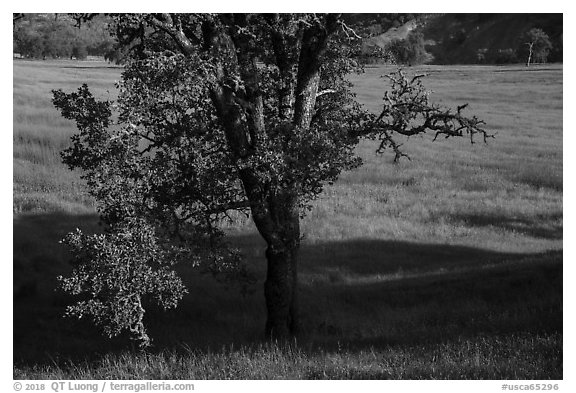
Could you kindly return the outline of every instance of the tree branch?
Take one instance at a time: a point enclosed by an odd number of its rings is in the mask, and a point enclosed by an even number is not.
[[[182,26],[179,16],[173,19],[171,15],[167,13],[164,13],[160,16],[165,20],[161,20],[153,14],[149,19],[151,25],[162,30],[171,37],[185,55],[189,55],[195,52],[196,45],[200,44],[201,40],[197,37],[192,35],[189,38],[183,31]]]
[[[326,14],[323,22],[315,15],[312,26],[305,29],[302,38],[302,42],[299,57],[297,79],[295,93],[295,103],[293,124],[298,127],[303,128],[308,128],[312,119],[318,87],[320,79],[320,71],[321,61],[326,51],[329,37],[337,30],[339,17],[339,14]]]
[[[77,23],[73,26],[78,28],[79,30],[81,27],[82,23],[87,22],[91,20],[98,15],[100,14],[96,13],[72,13],[70,14],[69,14],[76,22]]]
[[[363,128],[358,131],[358,135],[371,138],[375,137],[380,139],[380,144],[376,152],[380,153],[390,147],[395,153],[395,163],[402,157],[409,157],[400,151],[401,145],[395,142],[393,137],[394,133],[404,136],[412,136],[422,134],[431,131],[435,131],[434,142],[441,134],[447,138],[451,137],[469,135],[471,143],[474,143],[475,136],[480,135],[484,142],[494,137],[481,127],[486,123],[475,116],[467,117],[462,112],[469,104],[459,105],[455,112],[450,109],[445,109],[429,104],[428,97],[429,93],[424,89],[420,79],[426,75],[416,75],[410,81],[401,70],[388,76],[392,83],[392,91],[384,93],[384,106],[379,115],[372,120],[367,122]]]
[[[323,95],[328,94],[336,93],[337,91],[334,89],[324,89],[324,90],[317,92],[316,97],[317,98]]]
[[[344,33],[348,38],[353,38],[360,39],[363,38],[359,36],[355,31],[355,30],[346,25],[344,21],[340,20],[339,23]]]
[[[211,208],[207,208],[205,212],[210,215],[215,214],[221,214],[231,210],[243,211],[250,208],[250,205],[248,200],[233,202],[221,205]]]

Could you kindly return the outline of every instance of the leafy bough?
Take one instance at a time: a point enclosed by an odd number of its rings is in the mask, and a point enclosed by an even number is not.
[[[214,274],[228,272],[218,278],[230,281],[243,282],[237,272],[244,272],[243,283],[248,283],[251,278],[239,265],[239,256],[228,249],[228,253],[213,253],[210,266],[203,265],[199,254],[199,250],[165,241],[151,224],[141,219],[126,219],[106,233],[87,235],[79,229],[68,234],[62,241],[71,250],[73,271],[69,277],[58,276],[62,290],[79,298],[76,303],[67,307],[66,315],[79,318],[91,317],[97,326],[102,327],[105,334],[111,338],[129,330],[132,338],[138,342],[141,349],[150,346],[152,341],[147,332],[144,322],[146,304],[153,303],[165,310],[176,308],[179,302],[188,291],[174,269],[176,263],[184,261],[193,267],[201,267]]]

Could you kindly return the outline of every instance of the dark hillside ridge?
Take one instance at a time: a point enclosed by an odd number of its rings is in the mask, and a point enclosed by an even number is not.
[[[427,63],[436,64],[463,64],[498,63],[502,57],[499,53],[516,53],[523,44],[521,36],[532,28],[542,29],[549,37],[553,46],[548,58],[548,62],[562,62],[563,22],[563,14],[402,14],[397,18],[388,17],[383,19],[377,14],[352,14],[349,18],[356,26],[360,26],[365,36],[370,36],[364,39],[363,46],[366,50],[377,46],[383,49],[392,41],[406,39],[411,32],[421,32],[426,43],[425,48],[430,55]],[[523,62],[523,58],[519,55],[505,62]],[[481,52],[492,56],[478,56]],[[380,30],[385,33],[369,34]]]
[[[436,64],[471,64],[478,63],[478,51],[484,49],[495,51],[511,49],[516,50],[522,43],[520,37],[526,32],[533,28],[542,29],[550,37],[553,47],[548,59],[549,62],[562,62],[563,14],[445,14],[428,19],[426,24],[419,28],[430,43],[426,48],[434,57],[432,62]]]

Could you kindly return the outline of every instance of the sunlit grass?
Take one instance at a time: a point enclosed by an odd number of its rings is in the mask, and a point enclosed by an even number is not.
[[[51,103],[52,89],[76,90],[82,83],[88,83],[98,97],[102,99],[111,99],[115,97],[114,83],[120,76],[120,68],[109,66],[104,63],[50,62],[16,61],[14,65],[13,106],[14,198],[14,212],[19,213],[50,212],[54,211],[77,212],[94,211],[93,203],[86,195],[86,191],[79,177],[79,173],[72,173],[61,161],[60,152],[70,145],[70,136],[77,131],[74,123],[63,118]]]
[[[561,238],[535,239],[519,227],[502,237],[500,221],[521,220],[555,228],[562,227],[562,71],[558,66],[544,69],[511,67],[447,67],[422,66],[405,72],[429,74],[425,84],[433,91],[432,100],[453,107],[462,103],[470,103],[469,111],[486,120],[486,129],[497,138],[471,145],[467,139],[431,141],[431,135],[403,140],[405,152],[412,158],[393,166],[391,155],[376,156],[374,143],[364,142],[357,149],[365,164],[359,169],[343,174],[339,182],[327,188],[303,224],[306,240],[313,241],[344,239],[361,237],[472,244],[511,250],[532,250],[561,247]],[[70,212],[86,203],[89,210],[94,205],[86,196],[77,173],[70,172],[61,162],[60,153],[69,143],[69,136],[76,131],[74,124],[62,118],[50,102],[52,89],[61,88],[71,91],[85,81],[102,98],[114,98],[114,81],[119,78],[120,69],[98,63],[79,66],[72,62],[16,62],[14,69],[14,172],[15,212],[64,210]],[[384,91],[388,86],[386,79],[380,77],[394,69],[388,67],[367,68],[366,74],[352,77],[360,101],[377,112]],[[493,225],[473,225],[464,217],[484,215],[494,218]],[[27,200],[47,200],[46,207]],[[245,219],[241,226],[252,226]]]
[[[423,66],[406,70],[411,73],[429,73],[424,84],[433,91],[432,100],[452,107],[465,103],[471,104],[468,112],[486,120],[486,130],[496,136],[485,144],[481,140],[472,145],[468,139],[431,141],[433,135],[414,138],[400,138],[405,152],[410,155],[411,161],[405,160],[398,165],[392,165],[392,155],[375,155],[375,144],[363,143],[357,148],[365,164],[360,169],[344,174],[334,186],[329,187],[305,222],[305,234],[311,239],[369,237],[472,245],[514,251],[562,247],[561,236],[551,232],[547,240],[534,235],[526,228],[502,228],[502,222],[518,220],[535,225],[552,227],[561,230],[562,222],[562,67],[527,70],[517,67],[443,67]],[[383,92],[388,86],[387,79],[379,77],[394,70],[388,67],[368,68],[365,75],[352,77],[359,99],[374,111],[378,110]],[[474,225],[463,217],[483,215],[494,218],[481,225]]]

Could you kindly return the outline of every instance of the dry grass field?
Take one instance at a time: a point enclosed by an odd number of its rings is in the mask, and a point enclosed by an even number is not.
[[[433,91],[432,100],[451,106],[468,102],[471,112],[484,119],[496,138],[470,145],[469,139],[432,141],[432,136],[404,140],[404,151],[412,157],[395,166],[392,155],[375,155],[376,146],[366,140],[358,148],[365,165],[344,175],[322,195],[304,221],[300,287],[304,330],[302,338],[290,348],[280,348],[263,342],[264,308],[262,285],[265,271],[264,244],[247,219],[229,228],[231,242],[239,246],[259,279],[251,294],[242,297],[237,288],[225,286],[182,266],[180,270],[190,292],[175,312],[149,311],[147,317],[154,343],[151,353],[138,353],[128,338],[106,339],[88,322],[62,318],[68,299],[56,290],[56,276],[69,272],[67,252],[57,242],[76,226],[88,231],[99,231],[93,200],[88,197],[79,176],[60,163],[59,154],[76,128],[50,105],[51,89],[74,90],[85,81],[101,97],[114,99],[114,81],[120,78],[120,68],[97,62],[44,62],[14,61],[13,185],[14,233],[14,377],[21,379],[87,379],[321,378],[436,379],[562,379],[562,251],[563,247],[562,116],[562,66],[423,66],[406,69],[411,73],[429,73],[424,84]],[[380,77],[394,68],[376,67],[352,78],[360,101],[376,112],[388,80]]]

